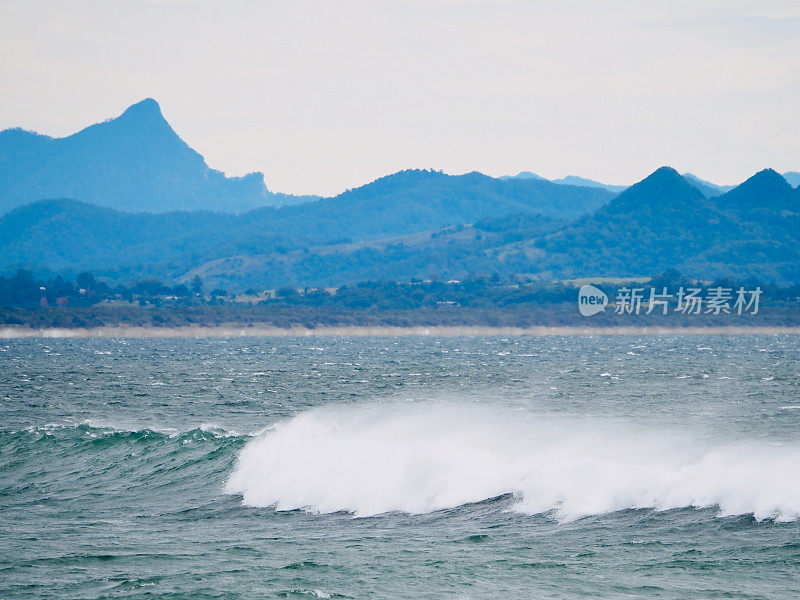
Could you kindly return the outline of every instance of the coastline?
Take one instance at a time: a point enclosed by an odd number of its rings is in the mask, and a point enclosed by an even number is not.
[[[220,338],[243,337],[456,337],[482,336],[594,336],[621,335],[800,335],[800,326],[698,326],[676,327],[650,326],[639,327],[619,326],[543,326],[521,327],[465,326],[323,326],[315,328],[297,327],[216,325],[209,326],[151,327],[136,327],[103,326],[90,328],[48,328],[0,327],[0,339],[11,339],[106,338]]]

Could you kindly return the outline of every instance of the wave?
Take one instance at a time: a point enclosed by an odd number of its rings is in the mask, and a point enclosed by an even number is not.
[[[800,518],[800,442],[772,444],[765,440],[710,440],[705,436],[642,428],[630,423],[601,423],[536,416],[525,412],[477,405],[423,404],[412,403],[401,405],[378,405],[312,409],[280,423],[245,445],[225,488],[228,493],[241,495],[245,505],[327,513],[346,511],[362,517],[390,512],[427,513],[513,493],[516,510],[530,514],[549,513],[562,521],[627,509],[651,508],[658,510],[691,507],[716,507],[720,516],[752,514],[758,519],[793,520]]]
[[[102,423],[91,419],[87,419],[79,423],[70,422],[58,423],[49,423],[39,426],[31,426],[17,430],[12,429],[0,430],[0,435],[13,437],[44,438],[50,437],[90,439],[117,438],[123,439],[140,438],[185,439],[203,437],[210,438],[241,438],[246,436],[233,429],[227,429],[214,423],[203,423],[196,428],[181,430],[170,427],[128,427]],[[248,435],[253,436],[261,434],[262,430]]]
[[[208,488],[219,490],[235,461],[238,452],[249,438],[211,424],[181,431],[176,429],[155,427],[131,428],[87,422],[79,423],[55,423],[18,430],[0,429],[0,470],[6,477],[7,484],[0,489],[1,498],[16,497],[18,502],[35,501],[34,497],[46,489],[49,498],[59,502],[76,501],[101,489],[105,495],[135,497],[145,492],[151,498],[161,494],[164,498],[197,497]]]

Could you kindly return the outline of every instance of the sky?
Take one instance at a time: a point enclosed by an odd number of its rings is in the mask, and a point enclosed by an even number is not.
[[[736,184],[764,167],[800,171],[800,3],[796,0],[595,1],[437,0],[350,1],[264,0],[4,0],[0,5],[0,128],[20,127],[59,137],[122,113],[127,106],[147,97],[155,98],[175,131],[213,167],[235,176],[262,170],[270,190],[291,193],[334,194],[404,168],[433,168],[456,174],[476,170],[495,176],[529,170],[549,178],[573,174],[615,184],[630,184],[665,164],[721,184]]]

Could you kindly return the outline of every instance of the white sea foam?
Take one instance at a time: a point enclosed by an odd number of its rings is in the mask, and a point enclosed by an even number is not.
[[[406,403],[401,405],[377,405],[314,409],[279,423],[244,447],[226,487],[227,493],[241,494],[246,505],[329,512],[348,511],[363,516],[395,511],[421,513],[467,504],[511,493],[519,499],[515,509],[532,514],[550,512],[562,521],[629,508],[718,507],[720,515],[753,514],[759,519],[795,520],[800,516],[800,442],[775,445],[762,440],[713,442],[702,436],[637,428],[628,423],[599,424],[534,416],[524,412],[476,405]]]
[[[97,419],[86,419],[78,422],[73,419],[69,419],[62,422],[52,422],[37,426],[29,426],[23,429],[9,431],[13,434],[26,433],[47,435],[62,431],[74,430],[80,428],[86,428],[86,435],[93,437],[102,437],[123,433],[150,433],[163,435],[173,439],[197,431],[219,438],[242,437],[241,433],[234,429],[229,429],[214,423],[202,423],[199,427],[179,429],[173,427],[125,425]],[[264,428],[247,436],[260,436],[270,428]]]
[[[215,423],[202,423],[199,428],[203,433],[207,433],[212,435],[215,437],[241,437],[240,433],[234,429],[227,429]]]

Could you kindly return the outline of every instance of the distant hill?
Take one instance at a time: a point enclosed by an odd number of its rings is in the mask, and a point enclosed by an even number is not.
[[[628,186],[611,185],[602,183],[589,179],[572,175],[557,179],[549,180],[530,171],[523,171],[514,176],[509,175],[502,176],[498,179],[509,180],[516,180],[534,179],[544,181],[550,181],[556,184],[583,187],[599,188],[604,189],[613,193],[619,193]]]
[[[530,171],[523,171],[515,175],[508,175],[498,177],[503,180],[514,179],[519,179],[526,180],[524,179],[546,180],[546,178],[540,176]]]
[[[787,172],[783,174],[784,179],[794,187],[800,186],[800,172]]]
[[[24,267],[61,271],[91,270],[117,280],[145,276],[178,278],[200,265],[223,258],[276,254],[273,264],[261,269],[262,279],[266,279],[266,271],[286,262],[288,252],[334,244],[356,244],[360,241],[410,235],[447,226],[463,226],[473,222],[515,214],[570,220],[594,210],[613,196],[604,190],[555,185],[545,181],[502,181],[476,173],[454,176],[432,171],[403,171],[334,197],[282,208],[262,208],[238,215],[196,211],[159,214],[129,214],[70,200],[41,201],[15,209],[0,218],[0,273]]]
[[[727,193],[709,199],[671,168],[664,167],[630,188],[595,213],[537,241],[537,245],[545,252],[539,268],[553,276],[615,276],[621,273],[630,276],[643,276],[674,267],[692,276],[720,276],[751,277],[781,282],[800,282],[800,190],[791,188],[783,178],[772,170],[762,171]]]
[[[777,197],[770,201],[770,190],[783,189],[770,173],[758,174],[740,186],[739,193],[707,199],[673,169],[663,167],[590,215],[569,224],[544,217],[516,214],[474,222],[471,227],[448,228],[428,235],[417,234],[358,243],[347,243],[310,247],[306,252],[270,253],[226,258],[200,265],[190,272],[224,285],[238,286],[264,280],[296,283],[300,285],[338,285],[365,279],[392,279],[404,281],[415,278],[463,279],[479,274],[547,280],[585,276],[648,276],[674,267],[691,276],[713,279],[722,277],[749,278],[782,283],[800,282],[800,191],[793,199]],[[741,201],[741,196],[751,196],[760,202]]]
[[[800,192],[789,184],[785,178],[772,169],[764,169],[751,177],[737,187],[723,195],[715,198],[716,205],[723,209],[739,211],[754,211],[758,210],[777,211],[795,211],[800,210]]]
[[[683,177],[698,188],[706,197],[711,197],[718,196],[734,189],[737,186],[721,186],[699,178],[691,173],[684,173]],[[792,187],[796,187],[800,186],[800,172],[785,172],[782,176]]]
[[[4,267],[24,266],[70,273],[86,270],[101,271],[114,279],[136,279],[154,275],[165,276],[172,267],[180,270],[180,264],[213,259],[218,251],[234,253],[241,250],[244,240],[227,240],[209,233],[226,229],[233,230],[237,222],[237,215],[195,211],[154,214],[146,213],[130,214],[71,200],[52,200],[38,202],[15,209],[0,218],[0,245]],[[272,247],[261,241],[259,248]]]
[[[460,278],[487,272],[541,279],[587,276],[643,276],[675,267],[694,277],[753,276],[782,283],[800,281],[800,191],[772,169],[762,171],[730,191],[665,166],[632,187],[610,186],[573,176],[550,182],[530,172],[498,179],[475,172],[457,176],[429,170],[403,170],[330,198],[286,197],[269,192],[260,173],[232,179],[212,169],[171,130],[154,99],[131,106],[119,117],[58,140],[22,130],[0,131],[0,212],[7,210],[0,218],[0,275],[22,267],[67,274],[88,270],[117,282],[152,276],[174,281],[198,275],[225,286],[337,285],[365,279]]]
[[[130,107],[119,117],[94,125],[65,138],[55,138],[19,129],[0,131],[0,213],[38,200],[68,198],[126,212],[158,212],[204,210],[240,213],[261,207],[300,204],[321,199],[313,196],[293,196],[269,192],[261,172],[232,178],[208,167],[203,158],[179,137],[164,118],[156,100],[146,99]],[[423,171],[407,171],[385,177],[335,197],[309,211],[328,210],[329,216],[335,213],[341,200],[354,202],[369,213],[372,205],[386,202],[379,211],[395,210],[394,220],[400,222],[423,217],[423,228],[493,215],[493,204],[498,210],[527,211],[532,203],[542,204],[541,211],[563,217],[576,216],[593,210],[611,197],[582,191],[583,184],[562,189],[532,173],[527,173],[502,181],[474,173],[452,178],[441,173],[422,176]],[[405,206],[391,207],[392,202],[427,204],[430,220],[412,209],[406,215]],[[441,217],[442,209],[456,211],[446,219]],[[406,226],[399,223],[389,229],[402,232]],[[476,208],[482,202],[488,206]]]
[[[614,195],[604,190],[554,184],[540,179],[500,180],[476,172],[455,176],[429,170],[406,170],[382,178],[334,197],[283,209],[273,217],[277,222],[301,222],[304,232],[312,232],[316,238],[334,237],[369,238],[410,233],[451,225],[469,224],[481,219],[519,213],[569,220],[592,212],[610,200]]]
[[[656,272],[662,263],[678,264],[686,253],[695,254],[703,250],[705,235],[700,240],[695,233],[697,220],[709,223],[717,216],[702,193],[673,169],[662,167],[643,180],[624,191],[605,207],[543,240],[539,245],[551,255],[545,263],[560,274],[600,274],[597,270],[605,272],[632,272],[638,275]],[[568,262],[559,256],[563,254],[573,258]]]
[[[563,213],[537,201],[537,192],[559,185],[535,180],[504,182],[478,174],[454,177],[431,171],[404,171],[334,198],[296,206],[260,209],[239,215],[202,212],[154,214],[128,214],[72,201],[46,201],[20,208],[0,218],[0,272],[27,265],[71,274],[84,269],[118,282],[152,276],[183,282],[198,274],[211,285],[229,288],[339,285],[367,279],[455,278],[494,273],[547,280],[585,276],[646,276],[675,267],[687,275],[709,278],[729,276],[779,282],[800,282],[800,190],[792,188],[773,171],[760,172],[727,194],[709,199],[671,168],[662,168],[584,217],[558,217]],[[530,186],[528,203],[521,201],[525,194],[514,186]]]
[[[720,195],[731,190],[736,186],[723,186],[717,185],[705,180],[701,179],[695,175],[687,172],[682,175],[688,182],[696,187],[704,196],[708,198]]]
[[[281,194],[273,194],[267,189],[261,172],[230,178],[208,167],[203,158],[180,139],[164,118],[156,100],[146,99],[130,107],[120,117],[96,124],[65,138],[55,138],[19,129],[10,129],[0,132],[0,214],[33,201],[52,198],[71,198],[128,212],[164,212],[174,210],[213,210],[239,212],[266,205],[280,205],[304,200]]]
[[[618,193],[626,189],[629,186],[611,185],[602,183],[589,179],[572,175],[571,175],[558,179],[551,180],[555,183],[566,185],[574,185],[578,186],[602,188],[615,193]]]

